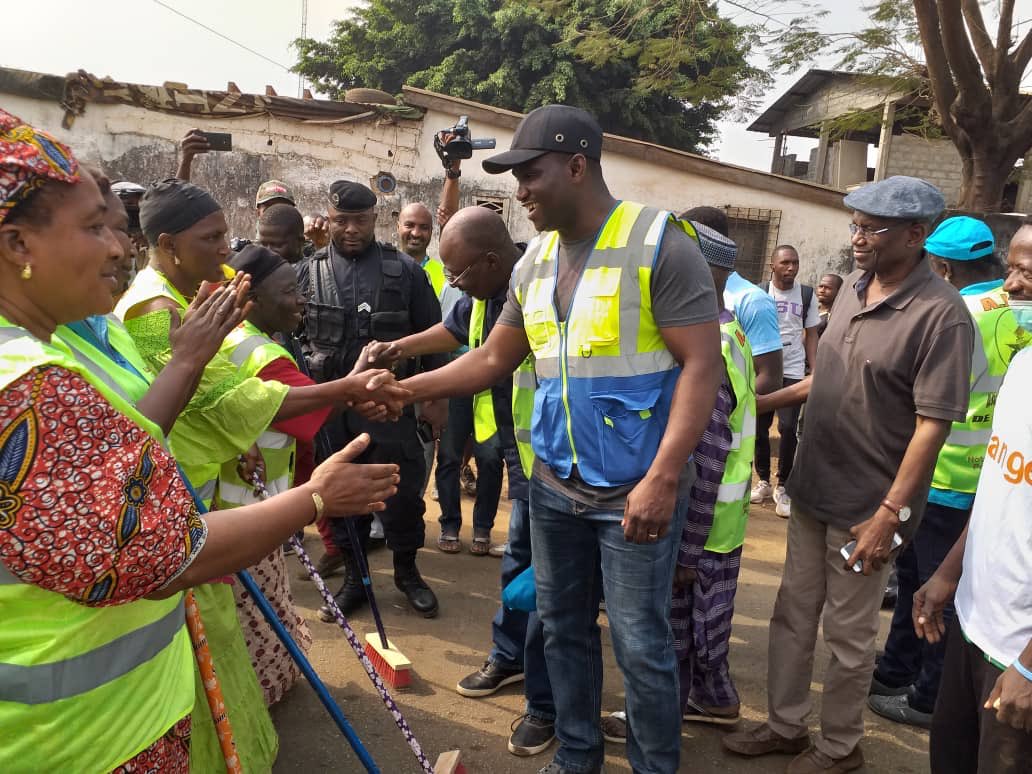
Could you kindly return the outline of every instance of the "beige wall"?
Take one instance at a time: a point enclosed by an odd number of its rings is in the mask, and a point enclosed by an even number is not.
[[[261,180],[278,177],[294,188],[300,209],[306,214],[325,211],[325,192],[330,182],[342,178],[368,182],[381,171],[395,175],[399,185],[394,195],[381,196],[378,237],[394,239],[394,213],[410,201],[438,202],[444,173],[433,148],[433,133],[454,124],[458,114],[430,109],[422,122],[378,123],[370,119],[326,126],[266,117],[206,121],[201,129],[233,133],[234,152],[207,155],[196,159],[193,179],[213,192],[226,209],[234,236],[251,236],[254,230],[253,196]],[[717,176],[704,176],[608,151],[602,162],[613,195],[679,211],[698,205],[779,211],[781,225],[771,241],[794,244],[802,255],[804,281],[811,281],[830,265],[837,265],[848,242],[846,227],[848,216],[844,209],[773,193],[760,187],[731,183]],[[51,131],[85,160],[99,165],[112,177],[146,183],[175,174],[177,142],[197,121],[186,116],[171,115],[132,106],[89,104],[70,131],[61,129],[62,110],[56,103],[2,95],[0,105],[26,120]],[[510,174],[495,176],[484,174],[479,161],[490,153],[481,151],[465,166],[461,180],[462,204],[473,204],[478,199],[500,199],[510,231],[517,240],[528,240],[534,232],[514,198],[515,184]],[[513,130],[471,120],[473,137],[496,137],[500,150],[509,147]],[[766,182],[768,176],[756,173],[758,182]]]

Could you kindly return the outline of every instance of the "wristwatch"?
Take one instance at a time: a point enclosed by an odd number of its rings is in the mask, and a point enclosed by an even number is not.
[[[908,505],[898,505],[885,498],[881,504],[896,515],[900,522],[901,523],[905,523],[911,518],[912,510]]]

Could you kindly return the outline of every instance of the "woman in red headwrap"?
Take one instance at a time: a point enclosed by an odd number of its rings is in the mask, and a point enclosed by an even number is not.
[[[317,468],[310,482],[263,503],[201,517],[165,443],[161,429],[136,409],[109,374],[83,365],[53,333],[58,325],[110,311],[121,249],[105,222],[105,201],[92,177],[82,174],[68,149],[0,109],[0,609],[4,610],[0,638],[0,771],[135,771],[188,772],[190,714],[194,707],[193,660],[184,624],[183,590],[255,562],[324,510],[333,515],[376,511],[395,490],[396,467],[350,464],[368,440],[363,439]],[[233,313],[234,299],[224,292],[217,300],[224,315]]]

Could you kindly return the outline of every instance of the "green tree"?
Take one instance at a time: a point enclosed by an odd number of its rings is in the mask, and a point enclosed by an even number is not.
[[[487,0],[372,0],[336,24],[329,40],[302,39],[295,42],[300,58],[295,68],[324,93],[339,99],[347,89],[364,85],[396,93],[405,84],[523,112],[553,101],[579,106],[595,114],[606,131],[693,151],[704,151],[715,138],[715,121],[729,111],[751,107],[770,77],[745,59],[753,41],[750,28],[737,26],[718,15],[714,3],[703,0],[677,0],[655,4],[642,0]]]

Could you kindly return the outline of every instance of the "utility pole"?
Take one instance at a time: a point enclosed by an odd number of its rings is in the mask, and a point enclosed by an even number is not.
[[[308,7],[309,8],[308,0],[301,0],[301,19],[300,38],[307,38]],[[299,74],[297,93],[297,98],[302,98],[305,83],[303,74]]]

